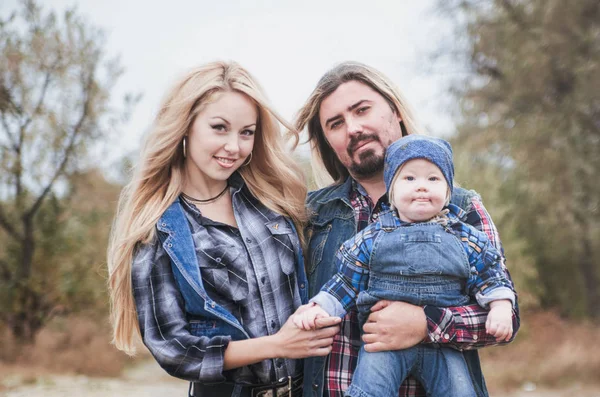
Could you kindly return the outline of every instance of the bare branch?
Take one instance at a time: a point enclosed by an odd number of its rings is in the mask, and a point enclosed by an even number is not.
[[[3,128],[5,129],[9,140],[13,149],[13,150],[17,151],[18,144],[14,135],[10,129],[10,128],[6,119],[6,116],[4,112],[0,111],[0,117]]]
[[[85,90],[85,97],[82,114],[74,127],[68,143],[64,153],[64,156],[59,166],[51,179],[40,195],[30,209],[25,213],[24,218],[29,218],[35,214],[41,205],[43,201],[60,175],[64,172],[66,165],[75,146],[75,142],[88,115],[89,111],[89,107],[91,99],[89,93],[91,89],[91,82],[92,78],[90,77],[87,82]]]
[[[41,93],[40,92],[40,97],[32,113],[28,117],[25,121],[20,127],[21,135],[24,134],[25,129],[26,129],[33,119],[33,118],[40,110],[46,95],[49,85],[51,81],[51,73],[53,72],[56,65],[58,61],[48,69],[45,77],[44,82]]]

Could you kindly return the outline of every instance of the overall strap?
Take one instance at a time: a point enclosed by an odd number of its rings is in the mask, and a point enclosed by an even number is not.
[[[383,230],[392,230],[397,228],[397,224],[394,215],[394,210],[388,210],[390,211],[386,211],[379,214],[379,220],[378,220],[381,224]]]

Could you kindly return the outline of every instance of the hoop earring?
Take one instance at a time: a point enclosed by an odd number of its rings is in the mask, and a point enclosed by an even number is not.
[[[186,142],[186,138],[185,135],[182,141],[182,144],[183,158],[185,158],[187,157]]]
[[[242,165],[242,166],[246,166],[249,165],[252,159],[252,152],[250,152],[250,154],[247,158],[247,159]]]

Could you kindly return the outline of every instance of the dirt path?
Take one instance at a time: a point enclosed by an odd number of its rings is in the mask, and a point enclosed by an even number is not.
[[[23,380],[16,377],[12,379],[2,379],[0,382],[6,389],[0,392],[1,397],[62,397],[66,396],[101,397],[179,397],[187,396],[188,383],[171,377],[164,372],[154,361],[146,361],[129,370],[120,378],[92,378],[84,376],[62,376],[54,375],[38,378],[35,383],[23,385]],[[523,389],[507,393],[492,393],[492,397],[600,397],[600,390],[577,386],[561,390],[552,390],[536,388],[532,385],[528,385]]]
[[[189,383],[169,376],[152,360],[143,363],[125,372],[121,378],[92,378],[84,376],[60,376],[56,375],[41,377],[33,384],[27,385],[11,386],[11,383],[22,383],[18,379],[1,381],[9,389],[0,393],[1,397],[61,397],[65,396],[104,397],[144,397],[187,396],[188,387]]]

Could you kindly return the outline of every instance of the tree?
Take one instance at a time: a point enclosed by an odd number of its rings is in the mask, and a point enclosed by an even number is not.
[[[0,319],[20,340],[30,341],[60,304],[60,293],[49,283],[60,270],[48,266],[64,248],[65,229],[68,225],[64,198],[69,190],[72,175],[86,164],[88,148],[106,138],[117,122],[123,119],[121,112],[111,108],[110,92],[122,72],[118,59],[108,59],[104,52],[103,33],[78,16],[75,10],[67,10],[61,18],[53,11],[46,12],[33,0],[24,0],[16,12],[0,21],[0,226],[2,242],[0,249],[0,288],[2,292]],[[125,103],[132,102],[129,96]]]
[[[600,3],[596,0],[499,0],[484,2],[473,0],[457,0],[444,4],[462,23],[458,38],[463,43],[470,71],[469,77],[455,84],[454,91],[460,98],[461,119],[458,133],[454,141],[456,153],[469,153],[463,173],[478,173],[492,169],[501,199],[506,221],[511,224],[533,261],[538,279],[541,303],[547,307],[558,307],[566,314],[577,314],[600,319],[600,185],[596,182],[600,169],[600,16]]]

